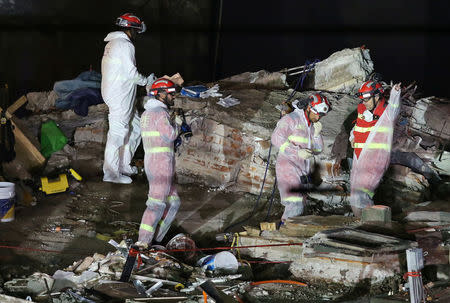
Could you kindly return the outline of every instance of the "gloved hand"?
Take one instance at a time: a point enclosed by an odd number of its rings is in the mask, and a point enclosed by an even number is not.
[[[319,122],[313,123],[314,127],[314,137],[318,137],[319,136],[322,129],[322,125],[321,122],[317,121]]]
[[[147,78],[147,86],[151,86],[156,79],[156,75],[155,77],[154,73],[151,73]]]
[[[183,120],[181,116],[179,115],[175,115],[175,119],[173,120],[175,120],[175,124],[180,127],[181,127],[182,123],[183,125]]]
[[[298,152],[298,156],[301,158],[305,159],[305,160],[310,158],[313,157],[313,154],[311,150],[307,149],[300,149]]]

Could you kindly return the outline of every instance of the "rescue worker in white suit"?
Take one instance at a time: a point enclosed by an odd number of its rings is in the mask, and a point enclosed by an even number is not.
[[[285,209],[281,219],[282,223],[291,217],[298,216],[303,213],[306,202],[306,196],[305,191],[312,187],[311,176],[311,168],[314,156],[322,152],[323,148],[323,139],[321,133],[322,126],[319,120],[328,113],[331,108],[330,104],[324,95],[317,93],[309,96],[307,100],[297,101],[293,102],[294,111],[286,115],[281,118],[272,134],[271,139],[272,144],[279,149],[276,165],[276,174],[280,196],[281,204],[285,206]]]
[[[358,95],[362,102],[357,107],[358,116],[355,125],[352,130],[349,139],[354,150],[350,181],[351,188],[350,203],[353,212],[356,217],[361,217],[364,208],[372,206],[374,193],[389,166],[391,153],[393,132],[396,119],[400,111],[401,101],[400,95],[401,91],[400,83],[393,86],[391,90],[389,100],[385,100],[383,87],[379,82],[370,80],[363,83],[359,90]]]
[[[135,100],[137,85],[143,86],[152,84],[155,79],[154,73],[147,78],[138,72],[135,61],[135,49],[132,42],[138,33],[144,33],[147,27],[139,18],[128,13],[118,17],[116,23],[122,30],[109,33],[103,41],[107,42],[101,64],[102,75],[101,90],[102,96],[109,109],[108,119],[109,123],[109,128],[105,150],[103,170],[104,174],[103,181],[117,183],[129,184],[133,181],[129,176],[137,173],[137,168],[130,165],[131,161],[141,140],[140,121],[135,105]]]

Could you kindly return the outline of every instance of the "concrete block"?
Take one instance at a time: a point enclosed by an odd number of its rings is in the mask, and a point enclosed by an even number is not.
[[[88,125],[84,127],[79,127],[75,129],[74,139],[75,143],[86,142],[95,142],[103,144],[106,144],[107,130],[107,125],[106,121],[99,121],[95,123]]]
[[[371,74],[374,70],[373,63],[370,57],[369,49],[355,48],[353,49],[345,49],[332,54],[330,57],[316,64],[314,75],[314,89],[337,92],[354,93],[359,88],[360,84],[366,80],[367,76]]]
[[[363,223],[368,222],[379,222],[386,223],[391,222],[391,211],[390,207],[383,205],[375,205],[368,207],[363,210],[361,219]]]

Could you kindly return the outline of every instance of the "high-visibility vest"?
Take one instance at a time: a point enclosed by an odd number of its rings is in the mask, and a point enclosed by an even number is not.
[[[378,104],[373,113],[373,120],[369,122],[364,120],[363,114],[366,109],[365,105],[359,104],[357,108],[358,115],[355,126],[353,131],[354,137],[354,152],[358,158],[363,148],[371,148],[370,146],[365,147],[365,143],[372,129],[376,124],[381,116],[384,112],[387,104],[383,98]],[[373,148],[379,148],[383,149],[383,144],[374,144]],[[379,131],[385,131],[385,128],[380,128]]]

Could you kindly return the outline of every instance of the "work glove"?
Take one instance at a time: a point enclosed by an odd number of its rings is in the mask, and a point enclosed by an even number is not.
[[[175,119],[173,120],[175,120],[175,124],[179,127],[181,127],[182,123],[183,125],[183,120],[181,116],[179,115],[175,115]]]
[[[313,154],[311,150],[307,149],[300,149],[298,152],[298,156],[301,158],[305,159],[305,160],[313,157]]]
[[[368,110],[365,110],[363,113],[363,117],[364,121],[369,122],[373,121],[373,113]]]
[[[156,75],[155,77],[154,73],[151,73],[147,78],[147,87],[151,87],[151,86],[156,79]]]
[[[322,123],[318,121],[319,122],[313,123],[314,129],[314,137],[318,137],[319,136],[322,129]]]

